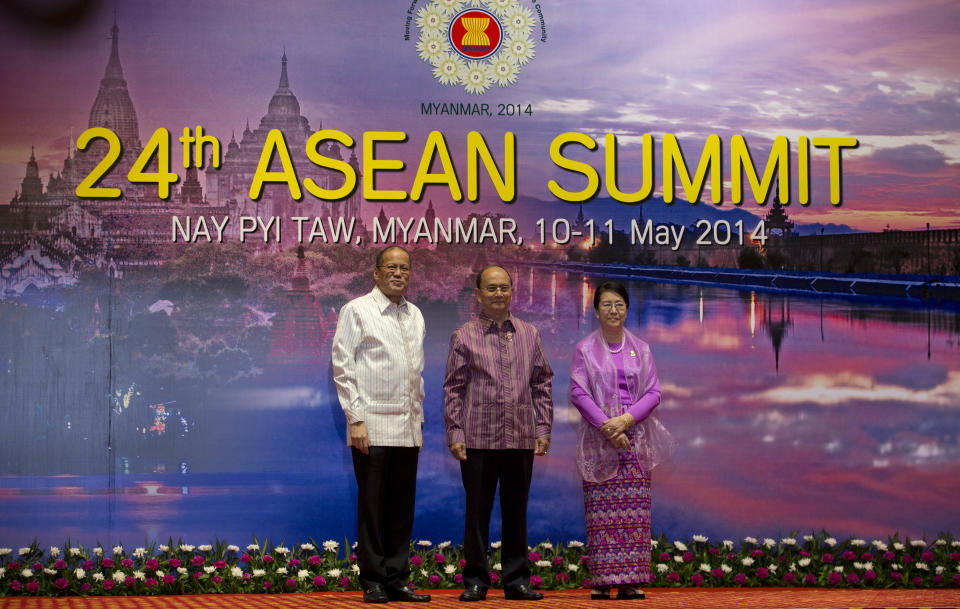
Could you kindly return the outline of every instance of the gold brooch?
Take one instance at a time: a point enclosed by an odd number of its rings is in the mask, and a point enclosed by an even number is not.
[[[632,349],[631,348],[630,353],[629,351],[631,357],[636,357],[636,351]]]

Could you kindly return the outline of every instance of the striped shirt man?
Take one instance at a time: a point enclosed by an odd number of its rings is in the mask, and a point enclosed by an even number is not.
[[[352,445],[349,425],[362,421],[366,424],[370,446],[422,446],[422,434],[424,387],[422,375],[424,364],[423,342],[425,334],[424,319],[419,309],[403,297],[395,304],[377,286],[370,293],[348,302],[341,310],[333,342],[332,359],[334,378],[340,402],[346,416],[348,428],[347,445]]]
[[[451,337],[444,388],[445,398],[445,417],[448,445],[465,442],[469,449],[534,449],[536,438],[549,437],[553,418],[551,387],[553,372],[545,355],[538,332],[535,327],[514,317],[509,317],[500,325],[482,311],[478,316],[457,329]]]

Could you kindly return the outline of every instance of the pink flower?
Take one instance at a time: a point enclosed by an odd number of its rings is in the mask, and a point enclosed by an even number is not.
[[[874,557],[871,552],[864,552],[861,556],[861,560],[871,561],[875,558]]]
[[[852,584],[860,583],[858,582],[860,581],[859,577],[856,573],[849,573],[847,576],[847,583]]]
[[[800,550],[799,555],[802,557],[809,557],[810,555],[810,553],[804,550]]]
[[[445,556],[441,553],[437,553],[436,555],[435,553],[434,559],[437,564],[444,564],[447,560]]]
[[[132,568],[134,565],[133,560],[132,560],[128,558],[124,558],[121,562],[121,566],[124,568]]]
[[[905,555],[903,558],[903,563],[906,565],[910,564],[913,562],[913,558],[909,555]]]
[[[691,577],[691,584],[694,586],[701,586],[704,580],[702,575],[698,573],[694,573]]]
[[[806,584],[814,584],[816,581],[816,577],[813,573],[810,573],[806,574],[804,579]]]
[[[200,579],[200,578],[202,575],[202,573],[198,571],[192,574],[192,577],[195,579]]]
[[[192,559],[191,562],[193,566],[200,566],[204,564],[205,560],[203,556],[199,555],[195,555]],[[265,556],[265,562],[267,562]]]
[[[244,553],[240,558],[240,562],[247,563],[248,563],[252,560],[252,556],[248,553]]]
[[[567,574],[562,572],[555,574],[555,579],[558,579],[557,580],[565,583],[569,582],[569,578]]]
[[[839,573],[835,572],[831,572],[828,577],[828,583],[832,585],[836,585],[842,581],[842,577]]]
[[[308,565],[312,566],[316,566],[321,564],[321,557],[318,555],[311,555],[308,559]]]
[[[294,559],[290,559],[289,564],[290,566],[295,568],[300,566],[301,562],[299,559],[293,558]],[[224,566],[226,565],[224,562]],[[220,562],[222,561],[217,561]]]
[[[738,557],[737,553],[729,553],[727,559],[729,560],[733,560]],[[668,554],[668,558],[669,560],[669,556]]]
[[[536,576],[531,576],[530,581],[531,585],[535,588],[539,588],[542,584],[542,580],[540,577]],[[531,554],[536,554],[535,552]]]
[[[114,563],[113,559],[109,558],[103,558],[102,563],[103,567],[108,568],[114,567]]]
[[[925,561],[926,562],[930,562],[934,561],[935,557],[933,552],[929,551],[926,551],[921,554],[921,560]]]
[[[750,552],[751,556],[755,558],[763,556],[763,551],[759,549],[755,549]]]
[[[115,581],[111,579],[105,579],[102,584],[104,590],[109,591],[113,589],[115,585]]]
[[[877,574],[874,570],[870,569],[864,572],[864,582],[869,583],[877,579]]]
[[[784,582],[789,584],[793,584],[796,580],[796,574],[792,572],[787,572],[783,577]]]
[[[90,584],[85,582],[81,586],[80,590],[82,591],[80,592],[88,592],[92,587]]]
[[[848,560],[855,560],[857,555],[853,552],[849,550],[848,550],[843,553],[843,559]]]
[[[64,577],[63,579],[62,577],[57,579],[54,583],[55,587],[60,590],[65,590],[68,586],[68,582]]]
[[[935,574],[933,578],[933,582],[936,584],[940,584],[943,583],[943,576],[940,574]]]
[[[715,578],[723,578],[724,574],[722,569],[718,567],[717,568],[713,568],[711,571],[711,575]]]
[[[580,564],[585,565],[589,564],[589,557],[586,555],[582,555],[579,560]]]
[[[895,559],[895,553],[891,551],[888,551],[883,554],[883,559],[890,561]]]
[[[243,572],[242,579],[245,580],[249,580],[252,578],[252,574],[248,572],[244,573]]]
[[[267,580],[263,582],[263,588],[266,589],[270,589],[273,585],[273,583],[271,581]]]
[[[349,577],[343,576],[345,577],[341,577],[338,581],[338,585],[343,588],[346,588],[350,586],[350,582]]]
[[[769,571],[765,568],[763,567],[759,567],[756,571],[755,573],[758,579],[762,580],[766,579],[769,575]]]
[[[466,565],[466,560],[462,558],[460,560],[459,558],[458,564],[460,568],[464,568]]]
[[[349,560],[354,563],[357,559],[357,555],[353,554],[350,554]]]
[[[15,580],[11,582],[10,587],[12,591],[19,592],[21,589],[22,585],[20,581],[16,580]]]
[[[531,551],[528,555],[528,559],[532,562],[536,562],[540,560],[541,560],[541,556],[538,552],[534,551]]]
[[[832,554],[828,553],[824,553],[821,558],[822,563],[832,563],[834,558]]]
[[[67,565],[65,561],[61,559],[58,559],[54,564],[54,569],[59,570],[65,569]]]
[[[166,584],[173,584],[176,580],[175,576],[171,574],[165,574],[163,577],[163,583]]]
[[[960,552],[952,552],[950,555],[950,559],[960,561]]]
[[[428,579],[428,581],[431,586],[435,586],[439,584],[442,580],[442,578],[438,575],[430,575]]]
[[[296,579],[292,578],[288,578],[285,582],[286,587],[290,589],[296,588],[297,584],[297,583]]]
[[[422,565],[423,561],[422,557],[418,555],[414,554],[410,559],[411,566],[412,565],[418,567]]]
[[[131,576],[127,576],[124,581],[124,583],[128,588],[132,588],[135,584],[136,583],[136,579],[135,578]]]
[[[718,555],[720,554],[720,550],[716,548],[712,547],[711,546],[708,550],[709,553],[713,555]]]
[[[675,571],[671,571],[667,576],[667,581],[672,582],[678,582],[680,578],[679,574]]]
[[[169,566],[172,568],[176,568],[180,567],[182,563],[181,562],[180,560],[175,558],[171,558],[168,562]]]
[[[739,585],[743,585],[746,581],[746,576],[742,573],[737,573],[734,577],[734,583],[738,584]]]
[[[36,580],[32,580],[27,584],[26,589],[28,593],[35,594],[39,591],[39,582]]]
[[[320,576],[315,576],[313,579],[313,585],[318,588],[326,586],[326,581],[324,577]]]
[[[583,589],[588,589],[592,587],[592,581],[589,579],[584,579],[581,584]]]
[[[899,582],[902,578],[902,574],[898,571],[894,571],[890,573],[890,577],[895,581]]]
[[[7,568],[11,571],[19,570],[20,566],[19,562],[14,561],[9,564]]]
[[[269,564],[274,562],[274,558],[271,555],[267,554],[263,556],[263,562]]]
[[[920,586],[922,584],[922,580],[920,576],[914,576],[911,581],[912,585],[916,586]]]
[[[37,562],[32,565],[32,569],[35,571],[41,571],[43,567],[42,563],[38,562]]]
[[[228,564],[224,561],[222,560],[218,560],[214,562],[213,566],[217,569],[221,569],[225,568]],[[298,563],[299,565],[299,560]]]
[[[157,580],[153,578],[147,578],[144,583],[147,588],[153,588],[157,586],[158,584]]]
[[[220,575],[216,575],[211,578],[212,582],[216,585],[222,582],[222,577],[218,576]]]
[[[145,567],[149,570],[154,571],[159,568],[159,561],[153,558],[149,558],[145,563]]]
[[[459,584],[463,584],[463,575],[459,573],[458,573],[454,575],[454,581]]]
[[[661,562],[666,562],[671,560],[671,555],[667,552],[662,552],[659,558]]]
[[[499,579],[499,577],[496,572],[491,572],[490,574],[490,578],[492,583],[496,583]]]
[[[557,556],[552,560],[553,564],[553,565],[558,566],[562,564],[563,563],[563,559],[561,557]]]
[[[687,563],[692,562],[694,558],[694,554],[692,552],[688,551],[682,555],[683,562]]]
[[[960,586],[960,573],[958,573],[953,576],[954,585],[959,586]]]

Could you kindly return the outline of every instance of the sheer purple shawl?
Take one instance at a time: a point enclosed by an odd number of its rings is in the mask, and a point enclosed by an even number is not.
[[[600,330],[596,330],[578,343],[571,364],[571,389],[577,384],[590,395],[598,407],[609,417],[618,416],[622,412],[617,375],[617,367]],[[619,462],[618,450],[595,428],[585,418],[581,418],[578,431],[576,461],[581,477],[587,482],[601,482],[616,476]],[[631,447],[643,468],[649,470],[668,459],[676,448],[676,441],[652,412],[647,418],[637,424],[632,434]],[[623,359],[628,389],[633,403],[653,388],[657,380],[657,374],[648,344],[624,329]]]

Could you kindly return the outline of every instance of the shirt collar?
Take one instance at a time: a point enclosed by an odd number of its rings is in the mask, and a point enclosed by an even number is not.
[[[381,313],[385,312],[390,306],[395,304],[380,290],[379,286],[375,285],[370,294],[377,304],[378,308]],[[396,303],[397,308],[405,308],[407,303],[405,297],[401,296],[399,303]]]
[[[484,331],[485,332],[489,331],[491,327],[496,327],[494,320],[484,312],[482,310],[478,315],[478,319],[480,322]],[[502,326],[502,329],[511,331],[515,331],[515,328],[512,322],[512,318],[508,315]]]

